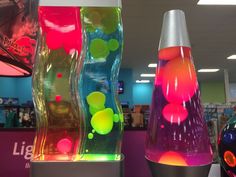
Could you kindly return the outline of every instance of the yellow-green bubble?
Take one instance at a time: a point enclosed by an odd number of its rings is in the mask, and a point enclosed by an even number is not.
[[[118,40],[114,39],[110,39],[108,42],[108,47],[111,51],[115,51],[119,48],[119,44]]]
[[[104,104],[103,106],[102,106],[98,108],[91,106],[89,106],[89,111],[91,115],[93,115],[99,111],[106,109],[105,108]]]
[[[116,9],[105,9],[107,10],[103,10],[103,15],[105,16],[101,19],[101,23],[103,28],[104,33],[109,34],[110,34],[116,31],[118,27],[119,19],[120,18]]]
[[[107,43],[107,42],[102,39],[98,38],[95,39],[91,41],[89,49],[91,54],[94,59],[106,59],[109,54],[109,49]]]
[[[93,128],[92,133],[95,133],[95,130]]]
[[[101,135],[105,135],[109,133],[110,133],[111,129],[112,131],[113,125],[113,114],[114,114],[112,109],[110,108],[105,108],[107,109],[98,112],[94,115],[93,116],[91,120],[91,125],[96,132],[97,133]]]
[[[119,123],[119,119],[120,119],[118,114],[114,114],[113,117],[113,121],[117,123],[118,121]]]
[[[88,139],[93,139],[94,136],[93,133],[89,133],[88,135]]]
[[[101,92],[96,91],[91,93],[86,97],[86,99],[88,104],[93,107],[99,109],[99,108],[103,108],[106,100],[106,96]]]

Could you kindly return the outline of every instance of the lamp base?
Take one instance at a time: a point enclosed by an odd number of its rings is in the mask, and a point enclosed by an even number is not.
[[[146,159],[150,168],[151,172],[153,177],[208,177],[208,175],[210,170],[211,164],[200,166],[177,166],[162,164],[150,161],[151,160]]]
[[[78,161],[74,162],[52,161],[51,162],[47,161],[31,161],[30,176],[31,177],[124,177],[124,157],[122,154],[121,160],[115,161]]]

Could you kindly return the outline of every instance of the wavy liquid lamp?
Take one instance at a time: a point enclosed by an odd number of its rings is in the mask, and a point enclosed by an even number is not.
[[[85,141],[82,148],[83,160],[109,160],[121,160],[121,143],[123,131],[124,120],[120,104],[118,100],[117,86],[118,80],[118,75],[121,62],[121,58],[123,46],[123,30],[121,18],[121,0],[116,0],[114,4],[110,6],[86,7],[81,8],[82,19],[82,23],[84,34],[84,45],[87,49],[82,58],[84,62],[82,71],[80,77],[80,90],[82,103],[84,107],[85,115],[86,132],[85,133]]]
[[[59,176],[82,177],[86,176],[101,177],[122,175],[122,158],[120,153],[121,141],[123,129],[123,116],[117,99],[116,86],[118,72],[120,64],[123,41],[121,18],[120,9],[121,2],[117,0],[107,0],[103,1],[93,0],[89,1],[79,0],[76,1],[72,0],[41,0],[39,8],[39,21],[40,29],[39,48],[33,76],[33,91],[34,99],[37,115],[37,130],[34,144],[34,148],[31,172],[31,177],[52,176]]]

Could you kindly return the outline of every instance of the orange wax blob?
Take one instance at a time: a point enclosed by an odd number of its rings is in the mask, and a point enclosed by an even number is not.
[[[177,46],[179,47],[172,47],[161,49],[158,53],[158,58],[161,60],[170,60],[180,57],[185,57],[190,58],[191,54],[191,49],[188,47],[181,47]]]
[[[167,104],[164,108],[162,112],[162,113],[164,117],[168,122],[175,123],[179,123],[185,120],[186,120],[187,116],[188,116],[188,112],[186,108],[179,104],[174,104],[170,103],[172,104]]]
[[[61,139],[59,142],[58,140],[57,146],[57,150],[62,153],[64,154],[70,152],[72,147],[72,143],[70,139],[66,138]]]
[[[194,94],[196,90],[198,87],[197,79],[194,66],[191,60],[187,58],[177,58],[168,62],[164,68],[162,80],[162,90],[165,97],[169,102],[174,103],[179,103],[177,104],[184,102],[189,101]]]
[[[164,69],[165,68],[159,67],[158,67],[156,71],[155,84],[156,85],[161,85],[162,83],[162,79],[163,75],[162,77]]]
[[[158,58],[161,60],[169,60],[174,59],[181,56],[180,47],[168,47],[170,48],[165,48],[160,50],[158,54]]]
[[[230,151],[226,151],[224,154],[224,160],[227,164],[227,165],[231,167],[235,167],[236,165],[235,157],[233,153]]]
[[[170,165],[179,166],[188,166],[188,165],[184,159],[179,153],[172,151],[167,151],[169,152],[165,152],[160,158],[158,163]]]

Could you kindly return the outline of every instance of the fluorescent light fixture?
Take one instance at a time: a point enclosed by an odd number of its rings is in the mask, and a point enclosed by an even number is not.
[[[139,76],[144,77],[155,77],[155,74],[142,74]]]
[[[136,83],[150,83],[150,80],[136,80]]]
[[[236,5],[236,0],[199,0],[197,4],[200,5]]]
[[[218,72],[220,70],[218,69],[199,69],[198,72]]]
[[[147,66],[151,68],[156,68],[157,66],[157,64],[155,63],[151,63]]]
[[[236,54],[232,55],[226,58],[228,59],[232,59],[232,60],[236,59]]]

